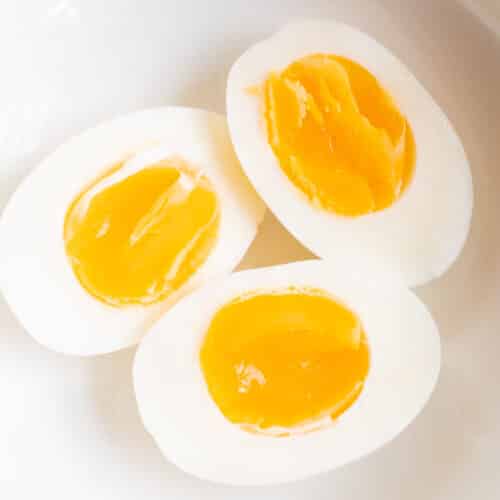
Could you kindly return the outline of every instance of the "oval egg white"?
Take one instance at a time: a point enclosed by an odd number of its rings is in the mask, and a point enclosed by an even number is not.
[[[27,331],[40,343],[56,351],[69,354],[92,355],[114,351],[137,343],[157,317],[185,294],[212,276],[230,272],[238,263],[254,238],[265,209],[242,172],[230,142],[225,118],[215,113],[187,108],[166,107],[130,114],[100,125],[81,134],[60,147],[34,170],[13,195],[0,220],[0,286],[9,305]],[[120,172],[121,177],[131,174],[155,162],[176,155],[197,168],[212,182],[219,201],[220,223],[216,244],[208,258],[187,282],[162,302],[148,306],[113,308],[95,299],[84,290],[74,275],[65,252],[63,230],[66,211],[77,194],[111,165],[129,158]]]
[[[423,284],[441,275],[455,260],[463,247],[469,230],[473,201],[471,174],[461,142],[445,115],[427,92],[406,67],[384,47],[364,33],[335,21],[309,21],[290,24],[273,36],[249,48],[232,66],[227,83],[227,110],[229,129],[236,152],[247,175],[268,206],[286,228],[301,242],[320,258],[344,262],[371,259],[374,266],[399,275],[409,287]],[[357,217],[343,217],[316,207],[286,178],[268,142],[261,101],[252,90],[263,83],[271,72],[280,71],[299,58],[317,53],[334,54],[356,61],[370,71],[393,97],[412,127],[416,144],[416,162],[413,177],[399,200],[384,210]]]
[[[429,312],[416,296],[399,282],[388,280],[365,267],[354,270],[340,264],[309,261],[236,273],[220,281],[209,283],[180,302],[155,324],[151,332],[140,344],[134,363],[134,385],[140,413],[144,424],[166,458],[188,473],[211,481],[237,485],[257,485],[292,481],[335,468],[362,457],[391,440],[411,422],[424,406],[436,383],[440,365],[440,342],[437,328]],[[234,298],[256,290],[279,290],[290,286],[319,288],[334,297],[357,313],[364,327],[370,349],[370,368],[363,391],[357,401],[328,427],[308,433],[277,437],[249,433],[227,420],[210,397],[199,362],[199,352],[205,334],[213,316],[222,306]]]

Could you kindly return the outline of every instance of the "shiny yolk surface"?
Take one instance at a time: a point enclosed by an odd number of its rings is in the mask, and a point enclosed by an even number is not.
[[[272,427],[288,428],[327,417],[335,418],[347,409],[359,396],[369,369],[369,349],[363,328],[357,316],[344,306],[322,292],[313,290],[298,290],[275,293],[265,293],[239,297],[224,306],[213,317],[200,351],[200,364],[211,396],[223,414],[232,422],[255,431]]]
[[[67,211],[64,230],[65,249],[74,272],[84,288],[96,298],[110,305],[117,306],[132,304],[150,304],[161,300],[184,283],[207,258],[215,243],[219,220],[218,199],[207,178],[192,170],[182,163],[166,161],[145,168],[137,172],[114,181],[120,174],[121,164],[114,168],[85,189],[73,202]]]
[[[280,73],[270,74],[263,85],[264,110],[269,142],[282,168],[290,180],[315,204],[325,209],[347,216],[358,216],[386,208],[398,199],[411,177],[415,161],[415,144],[410,126],[392,99],[371,73],[353,61],[334,55],[314,54],[293,62]]]

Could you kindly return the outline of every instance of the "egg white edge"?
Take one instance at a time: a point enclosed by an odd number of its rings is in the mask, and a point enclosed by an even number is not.
[[[166,458],[188,473],[209,481],[235,485],[260,485],[293,481],[339,467],[362,457],[390,441],[414,419],[429,399],[438,378],[441,355],[438,328],[426,307],[414,294],[399,282],[388,280],[384,274],[370,271],[369,265],[355,269],[340,263],[331,264],[321,260],[296,263],[235,273],[221,281],[209,283],[176,305],[155,324],[151,332],[139,345],[133,367],[134,385],[139,411],[145,426]],[[199,364],[199,348],[212,316],[224,303],[247,291],[283,288],[291,285],[321,288],[343,301],[359,315],[364,325],[371,351],[371,367],[364,389],[358,400],[328,428],[299,436],[278,438],[247,433],[225,419],[209,396]]]
[[[319,257],[331,260],[372,259],[373,265],[401,275],[401,279],[410,287],[424,284],[442,275],[458,257],[468,236],[473,206],[473,190],[471,172],[465,152],[458,136],[442,110],[409,70],[387,49],[366,34],[334,20],[316,21],[293,22],[272,36],[250,47],[232,66],[227,82],[226,107],[231,138],[237,154],[248,177],[269,208],[294,236]],[[414,177],[400,199],[386,210],[356,218],[343,217],[314,207],[299,190],[294,187],[281,169],[268,143],[259,98],[246,91],[263,82],[270,71],[279,71],[298,58],[318,52],[342,55],[360,63],[372,73],[393,96],[412,126],[417,148],[417,156]]]
[[[266,209],[242,171],[229,139],[225,116],[195,108],[163,107],[124,115],[90,129],[64,143],[28,175],[10,199],[0,219],[0,289],[13,312],[28,333],[44,346],[61,353],[86,356],[110,352],[136,344],[158,316],[183,296],[211,277],[231,272],[242,258],[255,236]],[[133,154],[150,150],[169,150],[203,171],[214,185],[220,203],[221,219],[217,243],[208,259],[181,289],[160,303],[145,307],[112,308],[91,297],[81,286],[74,275],[65,253],[63,238],[63,224],[66,211],[74,197],[90,182],[109,167]]]

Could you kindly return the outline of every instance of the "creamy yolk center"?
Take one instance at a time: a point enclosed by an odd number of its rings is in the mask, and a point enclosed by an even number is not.
[[[67,211],[64,229],[65,248],[74,272],[82,285],[92,296],[110,305],[117,306],[132,304],[146,305],[162,300],[186,281],[206,259],[214,246],[219,223],[219,209],[216,194],[207,178],[178,161],[163,161],[126,176],[122,175],[122,163],[98,179],[77,196]]]
[[[210,395],[227,419],[255,432],[272,427],[287,428],[328,418],[335,418],[352,405],[362,390],[369,368],[369,349],[365,333],[358,317],[344,306],[322,292],[311,290],[301,290],[243,296],[232,301],[221,308],[212,319],[200,350],[200,362]]]
[[[316,205],[342,215],[357,216],[384,209],[396,201],[408,183],[413,171],[415,160],[415,146],[411,128],[391,97],[382,87],[374,76],[357,63],[342,57],[323,54],[314,54],[295,61],[281,72],[270,74],[264,84],[264,109],[268,140],[281,167],[292,182]]]

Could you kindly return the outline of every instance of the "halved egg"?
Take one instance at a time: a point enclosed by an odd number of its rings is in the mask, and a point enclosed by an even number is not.
[[[459,139],[443,112],[407,68],[385,48],[364,33],[334,21],[309,21],[290,24],[271,37],[249,48],[232,66],[227,83],[227,110],[230,133],[237,154],[247,175],[268,206],[293,235],[319,257],[347,262],[370,258],[375,266],[397,275],[409,286],[423,284],[442,274],[458,256],[466,240],[471,217],[473,197],[469,165]]]
[[[238,263],[253,239],[264,213],[264,207],[242,172],[231,145],[224,116],[200,110],[170,107],[138,112],[114,120],[83,133],[60,147],[31,174],[12,197],[0,221],[0,284],[8,303],[28,332],[41,343],[59,352],[87,355],[109,352],[137,343],[154,320],[182,296],[212,276],[230,272]]]
[[[309,261],[241,272],[208,284],[182,300],[157,322],[139,346],[134,363],[134,384],[139,409],[145,426],[167,458],[188,473],[216,482],[253,485],[292,481],[335,468],[366,455],[389,441],[405,428],[424,406],[434,387],[440,368],[440,342],[437,328],[429,312],[416,296],[397,280],[388,279],[365,264],[353,269],[338,262]]]

